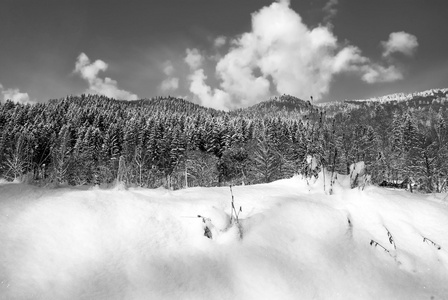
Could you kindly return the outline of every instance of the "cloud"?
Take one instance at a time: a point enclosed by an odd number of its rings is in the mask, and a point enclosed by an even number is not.
[[[228,39],[224,36],[218,36],[214,41],[214,47],[216,48],[220,48],[226,44],[227,40]]]
[[[77,73],[84,79],[88,82],[89,86],[85,93],[92,94],[98,94],[106,96],[112,98],[123,100],[137,100],[139,96],[128,91],[119,89],[117,81],[107,77],[103,79],[98,77],[98,73],[102,71],[106,71],[108,67],[108,64],[101,60],[96,60],[95,62],[91,63],[89,59],[85,53],[81,53],[78,57],[75,66],[74,72]]]
[[[372,64],[374,65],[364,66],[363,71],[362,80],[370,84],[377,83],[387,82],[391,82],[403,79],[403,75],[401,71],[396,67],[392,65],[385,67],[381,65],[377,64]]]
[[[14,88],[4,89],[3,85],[1,83],[0,86],[0,90],[3,96],[3,101],[12,100],[14,103],[29,104],[35,103],[35,101],[30,99],[28,93],[22,93],[18,88]]]
[[[162,81],[160,88],[163,90],[161,91],[174,91],[178,89],[179,85],[179,79],[174,77],[170,78],[168,78]]]
[[[249,106],[265,100],[274,95],[283,94],[290,94],[306,100],[311,96],[315,99],[320,99],[328,93],[335,76],[344,73],[352,73],[358,75],[361,80],[369,84],[395,81],[403,78],[402,71],[387,60],[375,62],[364,56],[358,47],[345,43],[340,43],[332,31],[332,26],[319,25],[313,29],[304,24],[300,16],[289,7],[289,1],[282,0],[271,4],[252,14],[252,27],[250,31],[233,38],[227,38],[230,49],[216,60],[208,58],[197,49],[187,49],[184,61],[190,66],[190,90],[202,105],[232,109]],[[216,88],[207,85],[205,71],[210,69],[210,64],[214,64],[215,75],[218,84]],[[393,51],[405,52],[407,48],[398,43],[394,34],[389,45],[394,45]],[[326,6],[329,12],[335,13],[336,0],[329,0]],[[214,103],[218,101],[224,101],[224,103]]]
[[[226,104],[230,102],[231,98],[229,94],[220,89],[213,89],[205,83],[206,77],[203,69],[197,69],[188,77],[191,82],[190,87],[190,92],[197,97],[201,101],[201,105],[221,110],[227,110],[228,106]]]
[[[207,76],[204,74],[204,70],[201,68],[204,58],[200,53],[198,49],[186,49],[186,55],[184,61],[189,65],[191,72],[188,79],[190,83],[189,90],[195,98],[196,102],[199,102],[202,106],[209,107],[221,110],[227,110],[227,103],[231,102],[231,98],[229,94],[218,88],[213,89],[208,85],[206,83]]]
[[[338,0],[329,0],[323,8],[324,13],[326,14],[324,18],[324,23],[330,23],[332,19],[336,16],[338,11],[336,7],[338,4]]]
[[[352,72],[360,75],[363,81],[370,84],[395,81],[403,79],[403,73],[396,67],[394,65],[384,66],[378,63],[374,63],[369,59],[363,56],[362,55],[360,49],[354,46],[349,46],[344,48],[335,56],[333,64],[334,71],[335,73]]]
[[[171,61],[166,61],[163,68],[163,73],[164,71],[165,75],[170,76],[174,73],[174,68]]]
[[[394,32],[389,35],[389,40],[381,43],[383,50],[383,57],[387,57],[394,53],[399,52],[407,56],[413,56],[417,49],[418,45],[417,37],[411,34],[402,31],[400,32]]]
[[[190,67],[191,74],[187,77],[190,83],[189,90],[193,95],[195,99],[194,100],[202,105],[202,106],[209,107],[221,110],[227,110],[227,103],[231,102],[231,98],[229,94],[220,89],[216,88],[214,89],[205,83],[207,77],[204,72],[204,69],[200,68],[202,65],[205,59],[198,49],[194,48],[195,49],[186,49],[186,55],[184,59],[185,63]]]
[[[174,70],[175,72],[174,66],[173,66],[171,61],[167,60],[164,64],[163,70],[164,74],[168,77],[164,80],[163,80],[160,86],[160,89],[165,92],[178,90],[179,86],[179,78],[173,76]]]
[[[189,66],[192,70],[195,70],[199,68],[202,64],[204,59],[197,48],[192,48],[194,49],[186,49],[186,54],[187,54],[184,60]]]
[[[340,50],[336,38],[327,27],[321,26],[310,30],[302,21],[301,17],[291,9],[287,1],[282,1],[263,8],[252,15],[252,30],[233,40],[233,46],[227,54],[217,63],[216,70],[217,75],[221,82],[222,89],[232,95],[234,101],[226,105],[230,108],[251,105],[264,100],[271,96],[271,89],[278,94],[290,94],[307,99],[312,95],[317,99],[328,92],[334,74],[347,68],[347,64],[351,63],[353,58],[338,61],[339,67],[335,67],[335,59]],[[361,61],[357,57],[355,61]]]

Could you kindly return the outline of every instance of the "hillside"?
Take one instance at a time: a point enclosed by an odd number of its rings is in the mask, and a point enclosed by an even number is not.
[[[265,116],[277,117],[278,116],[295,118],[302,117],[318,110],[318,108],[309,101],[305,101],[296,97],[284,94],[284,95],[267,100],[250,107],[233,111],[229,113],[230,115],[241,116],[254,117],[262,115]]]
[[[362,99],[344,100],[348,103],[369,102],[401,102],[405,101],[410,102],[418,101],[427,102],[424,104],[431,104],[427,101],[436,100],[447,100],[448,94],[448,87],[443,89],[433,89],[420,92],[416,92],[407,94],[403,93],[398,93],[377,97],[370,98],[366,99]]]
[[[146,107],[154,111],[168,111],[172,113],[184,113],[186,112],[191,113],[195,113],[204,112],[213,115],[218,115],[223,113],[223,112],[211,108],[207,108],[191,102],[181,98],[169,97],[157,97],[150,99],[144,99],[133,101],[122,101],[125,103],[129,103],[130,105],[134,105],[142,107]]]
[[[350,165],[364,160],[373,183],[410,181],[418,190],[426,192],[440,192],[448,189],[448,113],[445,92],[418,93],[409,101],[357,101],[319,105],[285,95],[242,110],[226,112],[202,107],[184,100],[170,97],[130,101],[119,101],[96,95],[72,96],[35,105],[24,105],[8,102],[0,105],[0,177],[11,181],[18,178],[39,184],[109,185],[118,180],[134,185],[145,187],[163,186],[176,189],[187,186],[216,186],[230,184],[252,184],[269,182],[299,174],[313,176],[308,162],[310,157],[317,161],[318,169],[325,169],[348,175]]]
[[[342,101],[325,103],[319,103],[318,106],[325,110],[328,115],[334,115],[344,111],[360,109],[375,110],[375,109],[393,111],[398,111],[402,112],[408,110],[413,110],[411,111],[419,110],[448,111],[448,88],[444,89],[433,89],[421,92],[416,92],[408,94],[399,93],[365,99],[346,100]]]

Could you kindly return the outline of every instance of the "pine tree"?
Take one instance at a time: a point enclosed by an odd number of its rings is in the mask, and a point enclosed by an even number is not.
[[[71,148],[71,134],[69,125],[63,125],[58,135],[53,137],[52,148],[52,159],[53,173],[55,184],[60,184],[68,181],[67,174],[70,167],[72,146]]]
[[[26,172],[29,166],[29,161],[27,155],[27,147],[26,132],[21,133],[17,133],[14,140],[13,147],[10,152],[7,156],[5,161],[6,169],[5,176],[10,179],[16,180],[17,179],[22,179],[22,177]]]
[[[279,174],[280,158],[279,154],[275,151],[266,137],[267,136],[261,135],[257,140],[256,148],[252,158],[252,171],[254,174],[254,176],[258,182],[268,183],[279,178]]]
[[[403,121],[401,117],[398,113],[394,113],[392,121],[390,130],[388,131],[392,133],[389,140],[389,148],[387,153],[389,170],[389,181],[393,180],[397,181],[400,177],[399,174],[405,174],[405,154],[406,148],[405,141],[404,126]]]

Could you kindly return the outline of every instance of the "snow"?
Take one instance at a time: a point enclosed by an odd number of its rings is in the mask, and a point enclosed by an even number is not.
[[[350,187],[363,186],[370,181],[371,176],[367,174],[366,173],[366,167],[364,161],[360,161],[350,165],[349,169],[350,171]]]
[[[374,97],[366,99],[361,99],[351,100],[349,101],[366,102],[385,102],[398,101],[398,102],[411,100],[417,97],[424,97],[433,96],[436,94],[441,93],[446,95],[448,92],[448,88],[438,88],[436,89],[431,89],[423,91],[410,93],[407,94],[403,93],[396,93],[382,96],[378,97]]]
[[[327,189],[323,190],[323,176],[318,179],[305,180],[300,177],[259,185],[232,187],[236,208],[243,207],[239,216],[243,234],[242,240],[236,226],[229,226],[231,194],[228,187],[212,188],[192,188],[177,191],[140,189],[64,188],[46,189],[23,184],[0,182],[0,299],[448,299],[448,212],[447,195],[412,194],[405,191],[371,187],[349,189],[350,178],[339,175],[331,196],[328,192],[329,176],[326,180]],[[204,222],[198,215],[209,218],[214,231],[213,240],[204,236]],[[393,243],[389,241],[388,231],[392,237]]]

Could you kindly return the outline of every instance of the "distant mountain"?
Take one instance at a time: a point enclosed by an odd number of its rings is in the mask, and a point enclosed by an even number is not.
[[[421,110],[425,111],[431,109],[435,111],[444,110],[448,110],[448,88],[441,89],[432,89],[420,92],[416,92],[407,94],[403,93],[397,93],[378,97],[374,97],[366,99],[362,99],[348,100],[336,102],[320,103],[317,105],[326,111],[327,115],[334,115],[340,112],[350,110],[379,108],[390,111],[397,110],[401,111],[412,110]]]
[[[433,89],[420,92],[416,92],[407,94],[403,93],[397,93],[379,97],[375,97],[367,99],[351,100],[344,100],[345,103],[357,106],[374,105],[374,106],[381,105],[386,108],[396,107],[404,109],[425,110],[431,109],[437,111],[441,109],[447,110],[448,106],[448,87],[443,89]]]
[[[169,96],[167,97],[159,97],[148,99],[144,99],[132,101],[120,101],[129,105],[133,105],[149,108],[155,111],[168,111],[174,113],[190,113],[205,112],[212,115],[219,115],[225,113],[222,111],[216,110],[212,108],[207,108],[184,99]]]
[[[199,105],[186,100],[181,98],[167,97],[161,97],[159,98],[147,99],[143,99],[131,102],[132,104],[137,105],[152,107],[163,108],[167,108],[174,111],[181,110],[185,111],[186,110],[192,111],[201,110],[207,110],[209,109]]]
[[[434,89],[406,94],[407,93],[398,93],[364,99],[354,99],[335,102],[321,103],[316,103],[289,95],[284,94],[259,103],[249,107],[231,111],[227,114],[233,116],[249,117],[262,116],[267,117],[286,116],[295,117],[323,111],[325,111],[329,116],[342,111],[356,109],[362,107],[380,106],[386,109],[394,107],[404,109],[428,109],[439,110],[441,107],[448,108],[448,88]],[[200,105],[181,98],[169,97],[157,97],[150,99],[144,99],[133,101],[118,101],[127,106],[139,106],[147,108],[155,112],[168,111],[172,113],[193,113],[201,112],[215,116],[226,115],[224,111],[216,110],[212,108],[207,108]]]
[[[271,99],[257,104],[253,106],[248,108],[247,110],[272,110],[276,111],[283,110],[291,111],[296,110],[296,111],[309,110],[312,105],[311,101],[306,101],[290,95],[283,94],[282,96]]]
[[[278,97],[275,97],[244,109],[240,109],[230,112],[231,115],[236,115],[250,117],[258,116],[269,117],[276,117],[278,116],[295,118],[299,116],[307,115],[311,113],[319,111],[319,107],[318,107],[312,103],[290,95],[284,94]]]
[[[416,92],[407,94],[403,93],[397,93],[378,97],[374,97],[366,99],[346,100],[344,102],[355,104],[361,102],[399,102],[408,101],[406,102],[415,101],[429,101],[448,97],[448,88],[444,88],[442,89],[432,89],[420,92]]]
[[[409,109],[420,110],[426,110],[431,108],[437,112],[439,109],[448,110],[448,88],[441,89],[432,89],[420,92],[416,92],[407,94],[403,93],[398,93],[365,99],[357,99],[334,102],[322,103],[315,103],[310,101],[306,101],[290,95],[284,95],[267,100],[247,108],[235,110],[229,113],[234,116],[236,115],[250,117],[259,116],[274,117],[278,116],[295,118],[295,117],[313,114],[325,111],[327,115],[331,116],[344,111],[369,107],[380,107],[386,110],[391,110],[398,109],[402,111]]]

